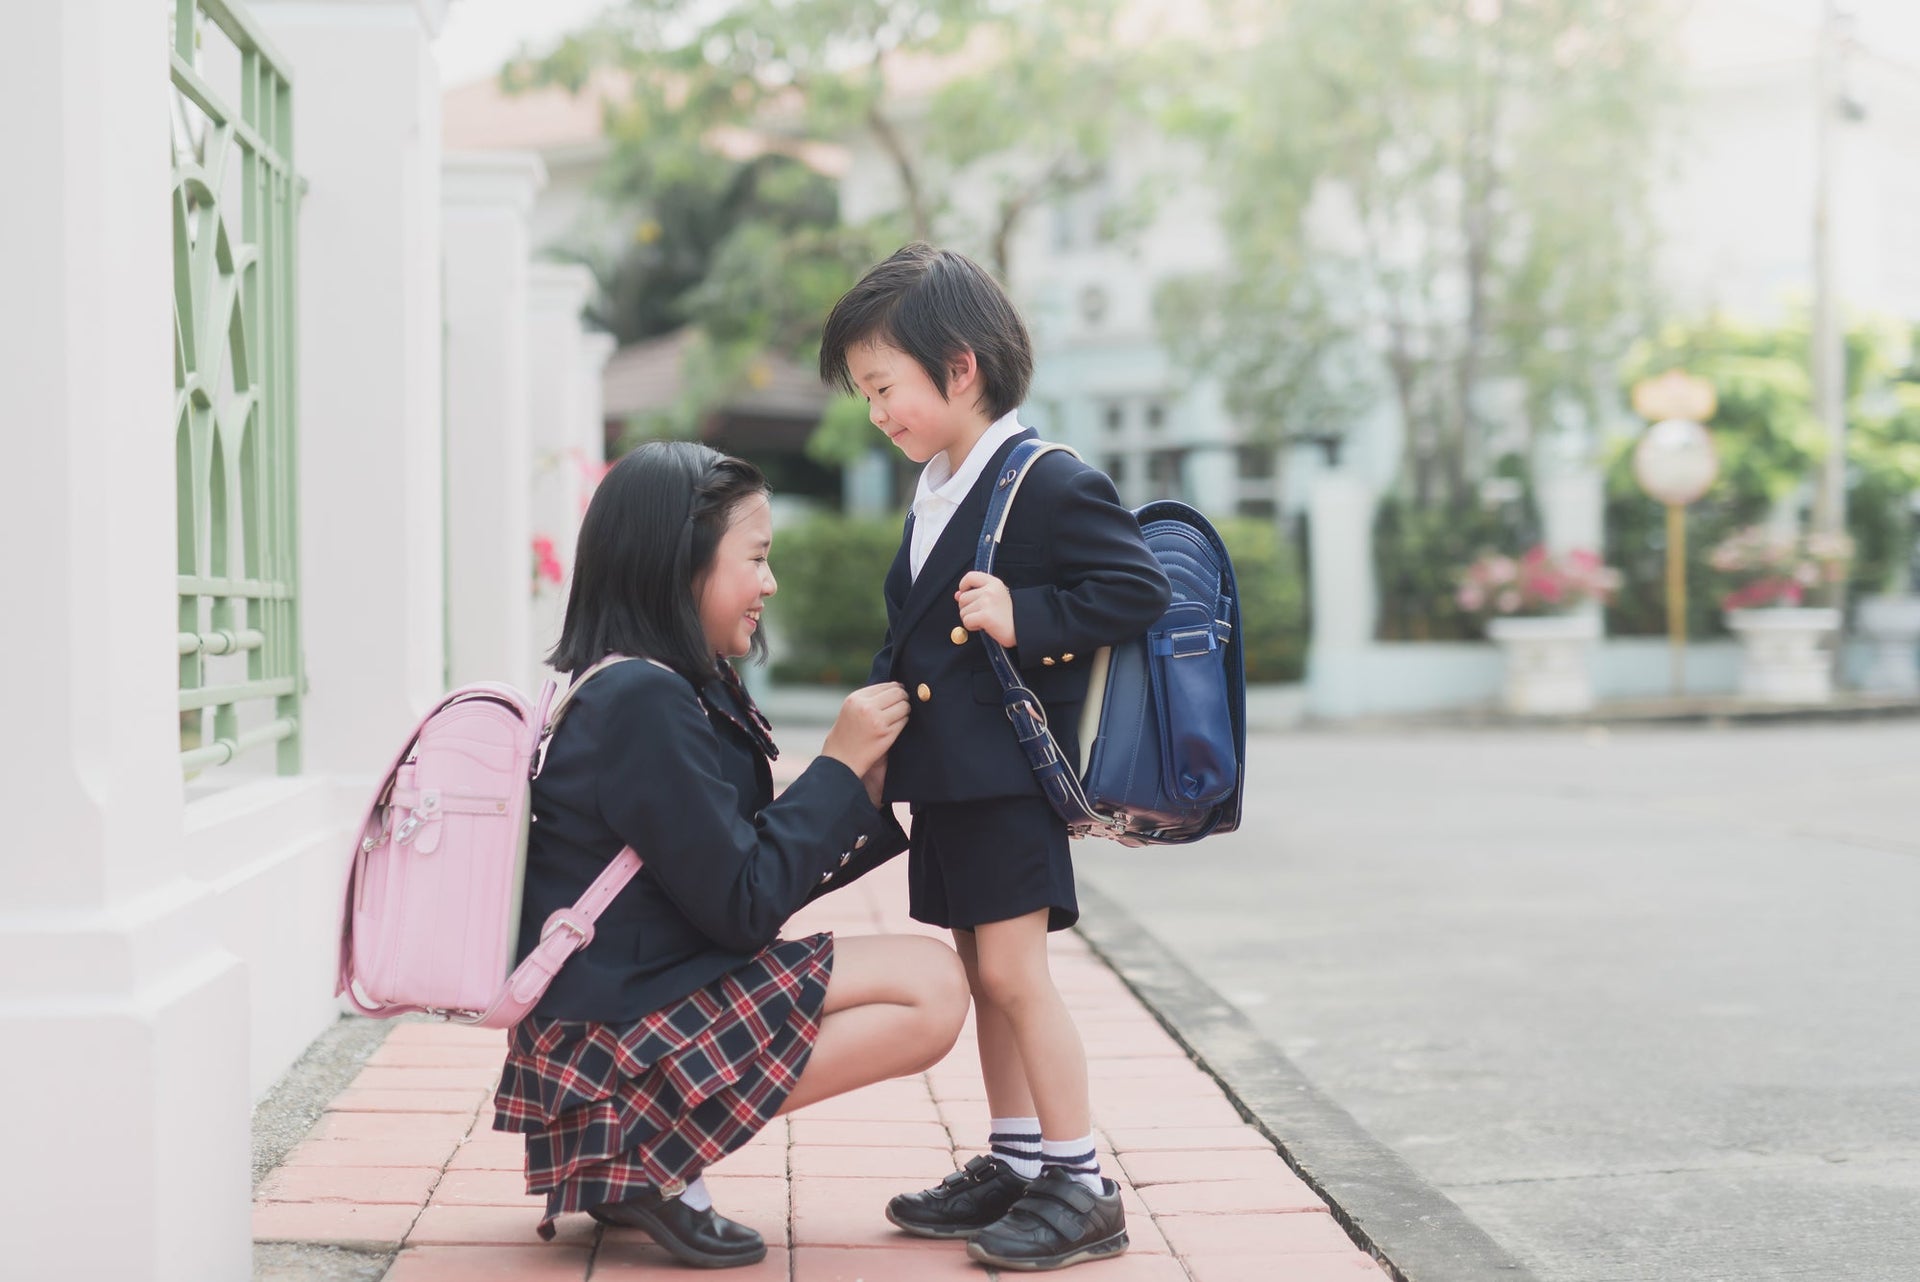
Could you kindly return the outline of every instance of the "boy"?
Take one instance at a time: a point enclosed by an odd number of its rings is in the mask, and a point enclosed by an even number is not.
[[[962,255],[913,243],[875,267],[835,305],[825,326],[821,358],[822,379],[868,400],[871,421],[922,470],[901,547],[884,584],[890,626],[869,681],[899,681],[912,695],[912,714],[888,758],[885,799],[913,805],[909,911],[918,920],[951,929],[974,998],[980,1057],[991,1112],[990,1151],[932,1189],[893,1198],[886,1214],[898,1227],[920,1236],[968,1239],[971,1257],[1002,1268],[1039,1271],[1120,1255],[1128,1244],[1118,1186],[1101,1174],[1092,1141],[1085,1057],[1077,1031],[1047,969],[1047,933],[1072,926],[1078,914],[1066,828],[1040,792],[1002,706],[1002,692],[976,633],[985,632],[1007,648],[1025,683],[1041,700],[1063,752],[1077,760],[1077,725],[1095,649],[1144,633],[1170,602],[1170,587],[1107,476],[1060,451],[1036,461],[1011,509],[993,576],[971,570],[982,522],[1005,460],[1019,441],[1035,437],[1014,416],[1032,380],[1031,346],[1024,324],[996,281]]]

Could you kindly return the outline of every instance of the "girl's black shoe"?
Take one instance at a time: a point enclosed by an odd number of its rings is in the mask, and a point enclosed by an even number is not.
[[[973,1235],[967,1248],[970,1258],[1004,1270],[1045,1271],[1123,1254],[1129,1243],[1119,1188],[1112,1180],[1103,1180],[1104,1191],[1097,1195],[1064,1169],[1048,1166],[1001,1220]]]
[[[1027,1189],[1029,1182],[1016,1174],[1004,1160],[988,1156],[977,1156],[932,1188],[916,1193],[899,1195],[890,1200],[885,1212],[888,1220],[908,1233],[927,1238],[962,1239],[999,1220]]]
[[[717,1214],[711,1207],[696,1212],[678,1198],[662,1199],[657,1192],[650,1190],[620,1202],[604,1203],[589,1210],[591,1217],[606,1225],[642,1229],[679,1261],[690,1266],[708,1268],[740,1267],[756,1263],[766,1256],[765,1240],[757,1231]]]

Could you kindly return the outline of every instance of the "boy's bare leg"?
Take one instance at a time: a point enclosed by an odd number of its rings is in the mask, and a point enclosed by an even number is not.
[[[1084,1049],[1072,1016],[1051,979],[1047,953],[1048,909],[1043,908],[1022,917],[981,925],[975,930],[974,957],[967,965],[976,1001],[984,1072],[987,1052],[986,1009],[990,1006],[1010,1031],[1019,1064],[1033,1067],[1023,1074],[1033,1107],[1031,1115],[1039,1117],[1044,1137],[1055,1140],[1076,1139],[1091,1133],[1088,1081]]]
[[[955,929],[952,933],[956,950],[965,968],[969,989],[973,996],[979,1059],[988,1100],[990,1116],[997,1118],[1019,1118],[1037,1116],[1014,1031],[1003,1012],[984,997],[979,973],[977,940],[974,931]]]

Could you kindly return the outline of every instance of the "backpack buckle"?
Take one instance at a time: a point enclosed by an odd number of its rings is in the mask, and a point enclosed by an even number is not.
[[[569,916],[571,909],[563,908],[552,913],[543,926],[540,937],[542,942],[558,931],[563,929],[572,932],[580,941],[577,947],[584,948],[594,938],[594,930],[591,923],[582,923]]]

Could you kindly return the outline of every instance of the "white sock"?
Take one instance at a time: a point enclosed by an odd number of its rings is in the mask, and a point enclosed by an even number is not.
[[[687,1184],[679,1199],[691,1210],[700,1211],[709,1209],[714,1205],[702,1175]]]
[[[1096,1194],[1105,1194],[1105,1184],[1094,1147],[1093,1138],[1091,1134],[1078,1139],[1061,1141],[1049,1139],[1042,1141],[1042,1158],[1044,1165],[1061,1168]]]
[[[1003,1161],[1022,1179],[1031,1180],[1039,1176],[1042,1165],[1042,1144],[1040,1124],[1038,1117],[992,1118],[989,1140],[991,1155]]]

